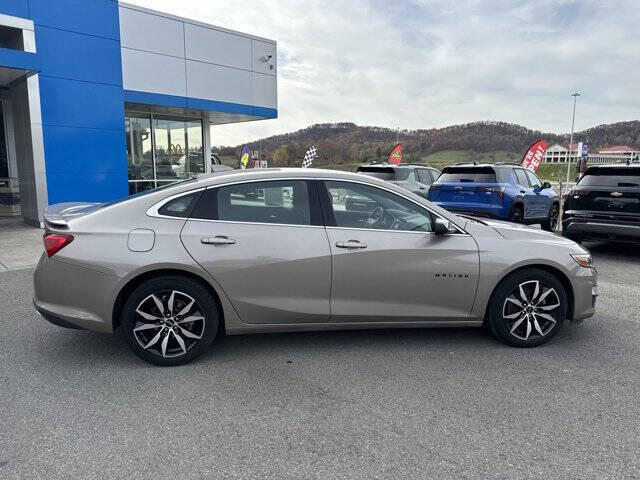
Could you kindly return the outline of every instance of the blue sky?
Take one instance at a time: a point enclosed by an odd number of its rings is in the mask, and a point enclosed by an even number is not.
[[[278,120],[213,127],[213,144],[235,145],[261,137],[295,130],[315,123],[350,121],[359,124],[411,129],[439,127],[480,120],[501,120],[556,133],[569,132],[571,124],[572,91],[581,91],[576,116],[576,130],[611,122],[640,119],[640,0],[602,1],[545,0],[533,1],[450,1],[428,0],[395,1],[369,0],[307,2],[303,1],[128,0],[132,3],[228,28],[271,38],[278,42]]]

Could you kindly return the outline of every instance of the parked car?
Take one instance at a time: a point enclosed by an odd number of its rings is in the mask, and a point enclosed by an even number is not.
[[[45,250],[34,273],[34,306],[42,316],[56,325],[106,332],[121,331],[128,346],[142,359],[161,366],[184,363],[207,351],[219,331],[231,334],[336,329],[486,325],[505,344],[529,348],[545,343],[557,333],[567,319],[581,320],[594,314],[597,277],[588,252],[575,242],[538,230],[506,223],[484,222],[457,216],[392,184],[359,174],[316,169],[258,169],[244,172],[221,171],[106,204],[65,203],[49,206],[45,212]],[[344,194],[368,199],[366,210],[348,208]],[[249,186],[264,192],[263,198],[248,202],[242,194]]]
[[[640,164],[614,164],[612,165],[598,165],[589,167],[577,184],[563,198],[563,235],[577,241],[588,240],[613,240],[623,242],[640,243]]]
[[[560,200],[548,182],[543,182],[532,172],[516,164],[505,164],[498,163],[489,165],[469,164],[460,164],[443,168],[442,174],[429,190],[428,199],[438,205],[451,211],[506,220],[514,223],[535,224],[539,223],[545,231],[555,231],[557,226]]]
[[[428,165],[418,164],[401,164],[397,165],[384,163],[385,164],[372,164],[365,166],[361,166],[357,168],[357,173],[381,179],[395,184],[426,199],[430,185],[440,176],[440,171]]]

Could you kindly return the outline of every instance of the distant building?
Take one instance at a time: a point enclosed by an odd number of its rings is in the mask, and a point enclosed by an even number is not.
[[[600,149],[594,153],[589,153],[587,158],[588,164],[622,163],[628,161],[637,162],[640,158],[640,150],[627,146],[613,146]],[[566,163],[570,146],[566,145],[555,144],[548,148],[543,159],[543,163]],[[577,147],[579,146],[577,141],[573,146],[571,157],[574,162],[578,157]]]
[[[544,156],[543,161],[545,163],[564,163],[567,161],[567,157],[569,150],[569,145],[564,146],[559,144],[554,144],[547,149]],[[577,142],[573,144],[572,154],[572,158],[577,158]]]

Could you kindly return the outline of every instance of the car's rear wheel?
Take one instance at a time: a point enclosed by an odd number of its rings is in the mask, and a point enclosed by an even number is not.
[[[517,271],[503,280],[493,293],[488,310],[487,323],[492,334],[503,343],[518,347],[535,347],[545,343],[558,333],[562,326],[566,317],[568,309],[567,295],[561,282],[549,272],[534,268]]]
[[[509,214],[509,221],[515,223],[522,223],[523,219],[523,210],[521,206],[517,205],[513,206]]]
[[[219,322],[217,306],[210,294],[202,285],[188,278],[179,276],[162,276],[145,281],[134,290],[127,300],[123,309],[121,324],[123,334],[126,342],[136,355],[153,364],[167,366],[183,364],[192,360],[208,349],[216,336]]]
[[[551,232],[555,232],[558,224],[559,208],[558,204],[553,204],[550,210],[548,218],[544,221],[543,221],[541,225],[542,229]]]

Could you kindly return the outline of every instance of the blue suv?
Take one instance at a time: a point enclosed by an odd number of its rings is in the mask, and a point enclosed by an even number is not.
[[[516,164],[505,164],[498,163],[489,165],[469,164],[458,164],[444,168],[440,177],[432,185],[428,193],[429,200],[446,209],[456,212],[507,220],[515,223],[540,224],[544,230],[555,231],[558,221],[559,199],[548,182],[543,182],[532,172]]]

